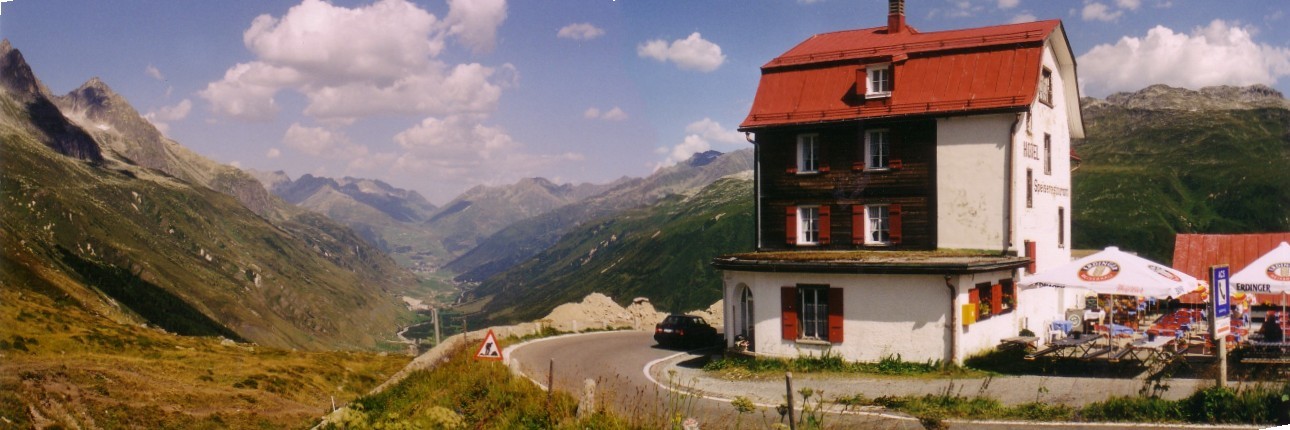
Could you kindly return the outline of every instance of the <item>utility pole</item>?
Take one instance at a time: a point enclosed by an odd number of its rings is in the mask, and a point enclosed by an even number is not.
[[[432,315],[434,327],[435,341],[435,346],[437,346],[441,343],[440,330],[439,314],[437,308],[432,308]]]

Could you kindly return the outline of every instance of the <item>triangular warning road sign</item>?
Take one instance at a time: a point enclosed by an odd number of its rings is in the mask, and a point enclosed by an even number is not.
[[[503,358],[502,352],[491,329],[487,333],[475,357],[476,359],[487,360],[502,360]]]

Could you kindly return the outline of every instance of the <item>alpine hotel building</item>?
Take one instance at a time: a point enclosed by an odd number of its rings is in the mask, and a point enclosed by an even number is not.
[[[716,257],[712,263],[723,272],[727,342],[742,334],[753,354],[782,357],[830,353],[861,362],[896,356],[908,361],[938,360],[957,363],[1027,329],[1046,339],[1048,323],[1076,304],[1077,292],[1048,288],[1019,291],[1014,286],[1028,273],[1070,261],[1071,170],[1076,160],[1069,141],[1084,137],[1074,59],[1060,20],[924,33],[905,24],[904,0],[890,0],[887,26],[814,35],[763,66],[754,104],[739,129],[755,137],[756,252]]]

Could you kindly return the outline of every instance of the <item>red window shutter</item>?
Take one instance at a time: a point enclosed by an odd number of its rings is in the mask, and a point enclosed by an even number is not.
[[[819,231],[819,244],[826,245],[830,243],[831,229],[831,211],[829,205],[821,205],[819,208],[819,223],[818,227]]]
[[[797,301],[797,291],[796,287],[790,286],[781,287],[781,310],[782,338],[785,340],[796,340],[798,337],[798,320],[796,303]]]
[[[1025,252],[1027,257],[1031,259],[1031,261],[1028,265],[1026,270],[1028,274],[1032,274],[1036,273],[1037,263],[1037,258],[1036,254],[1037,250],[1036,243],[1033,241],[1024,241]]]
[[[1003,289],[1001,284],[993,284],[991,287],[992,291],[991,298],[991,310],[992,314],[999,314],[1003,312]]]
[[[888,223],[889,235],[889,239],[892,244],[900,244],[902,241],[902,210],[900,204],[889,204],[889,218]]]
[[[856,96],[862,98],[866,95],[868,78],[865,66],[857,69],[855,79]]]
[[[843,327],[845,319],[844,315],[843,298],[843,288],[830,288],[828,292],[828,339],[830,343],[843,343]]]
[[[797,245],[797,240],[796,234],[797,232],[797,206],[788,206],[786,210],[786,240],[788,245]]]
[[[859,245],[864,243],[865,230],[864,225],[865,220],[864,205],[851,205],[852,217],[852,227],[851,231],[852,235],[852,243]]]
[[[980,293],[979,289],[973,288],[969,290],[969,295],[968,302],[971,304],[980,304]]]

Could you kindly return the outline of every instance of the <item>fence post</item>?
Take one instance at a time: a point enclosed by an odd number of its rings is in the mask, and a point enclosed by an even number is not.
[[[794,400],[792,380],[792,372],[786,372],[786,377],[787,400],[789,424],[790,430],[797,430],[796,421],[794,417]]]

